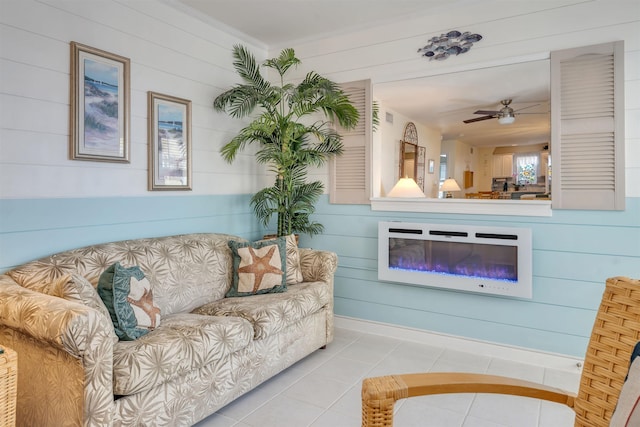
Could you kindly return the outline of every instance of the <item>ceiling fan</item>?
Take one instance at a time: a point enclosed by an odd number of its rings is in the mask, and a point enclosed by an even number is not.
[[[512,99],[505,99],[500,102],[504,106],[499,110],[479,110],[474,112],[474,114],[480,114],[484,115],[484,116],[466,120],[462,121],[466,124],[496,118],[498,118],[498,122],[501,124],[512,124],[515,120],[515,114],[528,114],[526,113],[519,113],[519,111],[539,105],[539,104],[529,106],[516,110],[510,107]],[[533,114],[540,114],[538,113],[530,113]]]

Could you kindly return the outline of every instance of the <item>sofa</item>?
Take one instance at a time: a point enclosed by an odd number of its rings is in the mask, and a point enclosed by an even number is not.
[[[18,353],[18,391],[17,426],[183,426],[192,425],[301,359],[331,342],[333,338],[333,276],[337,266],[337,256],[331,252],[298,248],[287,239],[286,252],[287,286],[283,292],[227,297],[237,275],[237,266],[229,242],[247,242],[239,237],[223,234],[202,233],[104,243],[62,252],[18,266],[0,276],[0,344],[11,348]],[[160,324],[134,340],[121,340],[114,332],[114,324],[96,289],[105,271],[116,263],[139,267],[152,287],[154,304],[160,309]],[[289,284],[290,276],[299,278]]]

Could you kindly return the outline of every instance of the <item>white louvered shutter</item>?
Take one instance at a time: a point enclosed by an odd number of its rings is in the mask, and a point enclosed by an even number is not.
[[[356,204],[369,204],[371,196],[371,171],[372,117],[373,100],[371,94],[371,80],[361,80],[353,82],[344,83],[340,85],[360,114],[358,124],[354,129],[346,130],[337,125],[337,130],[342,136],[342,141],[344,148],[342,155],[334,158],[331,162],[329,176],[330,184],[329,201],[333,203]]]
[[[623,41],[599,45],[551,52],[551,99],[552,115],[551,119],[552,189],[552,209],[624,210],[624,110]]]
[[[345,83],[340,85],[360,114],[360,118],[357,125],[354,129],[348,130],[342,128],[336,124],[337,131],[343,136],[343,155],[333,158],[330,164],[330,202],[341,204],[370,204],[370,179],[372,133],[372,89],[370,80],[357,81]]]

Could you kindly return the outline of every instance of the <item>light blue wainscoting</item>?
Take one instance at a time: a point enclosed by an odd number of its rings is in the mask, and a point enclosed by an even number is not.
[[[0,200],[0,273],[22,263],[64,250],[99,243],[128,239],[200,232],[215,232],[232,234],[251,239],[261,236],[263,231],[255,219],[249,203],[251,195],[220,195],[216,196],[170,196],[119,198],[38,199],[23,200],[7,199]]]
[[[324,197],[314,218],[325,225],[325,234],[311,238],[302,235],[301,245],[336,251],[339,256],[339,265],[335,280],[336,314],[506,344],[575,356],[583,357],[606,278],[619,275],[640,278],[640,198],[626,198],[627,209],[623,212],[554,210],[552,217],[530,217],[379,212],[362,205],[331,205]],[[531,228],[533,238],[533,300],[524,300],[383,282],[377,279],[377,222],[391,220],[417,222]]]

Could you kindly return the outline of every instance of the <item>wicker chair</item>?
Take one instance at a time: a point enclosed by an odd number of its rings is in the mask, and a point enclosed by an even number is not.
[[[629,360],[635,344],[640,340],[640,281],[622,277],[607,279],[605,291],[595,321],[586,354],[578,394],[569,393],[562,390],[531,382],[499,376],[459,373],[430,373],[395,375],[364,379],[362,387],[362,427],[392,427],[394,403],[399,399],[416,396],[449,393],[494,393],[530,397],[564,404],[576,411],[575,427],[607,427],[617,402],[629,365]]]

